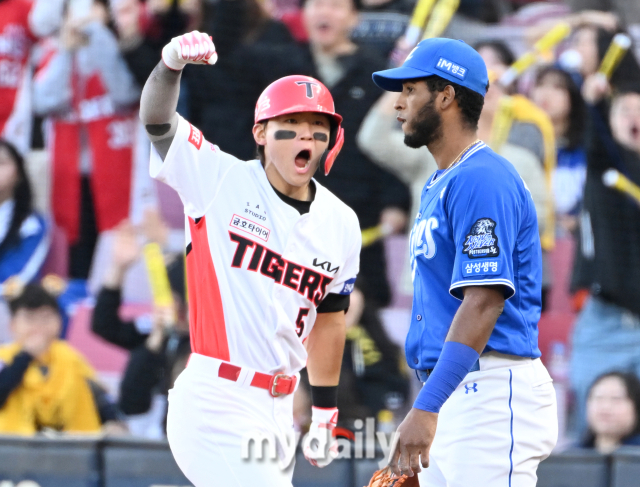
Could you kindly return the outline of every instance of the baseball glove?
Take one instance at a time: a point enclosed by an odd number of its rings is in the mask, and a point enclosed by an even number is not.
[[[384,468],[384,469],[376,471],[373,475],[367,487],[419,487],[419,484],[417,475],[410,477],[403,475],[399,477],[395,476],[389,467]]]

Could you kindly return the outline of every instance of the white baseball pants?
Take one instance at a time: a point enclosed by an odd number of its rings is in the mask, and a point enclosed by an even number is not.
[[[434,441],[430,451],[429,466],[419,474],[420,487],[535,487],[537,480],[536,472],[539,463],[549,455],[556,443],[558,433],[556,400],[551,378],[540,359],[530,360],[491,352],[480,356],[480,371],[469,373],[441,409]]]
[[[292,487],[293,460],[285,470],[281,464],[291,457],[295,449],[293,421],[293,394],[273,398],[266,390],[248,386],[254,374],[243,367],[237,382],[218,377],[219,360],[197,354],[192,354],[188,366],[178,378],[169,393],[167,432],[170,447],[178,466],[195,487],[254,487],[258,485],[266,487]],[[268,443],[264,447],[265,456],[260,460],[256,459],[256,452],[263,446],[252,443],[253,458],[243,460],[243,445],[249,437],[260,439],[261,435],[276,441],[271,445],[277,459],[270,458]],[[283,442],[291,441],[288,449]]]

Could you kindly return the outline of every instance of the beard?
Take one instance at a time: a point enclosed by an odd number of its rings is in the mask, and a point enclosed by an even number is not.
[[[442,134],[442,119],[438,112],[434,109],[435,100],[431,100],[420,109],[415,120],[411,125],[412,133],[405,133],[404,142],[408,147],[415,148],[419,148],[423,146],[427,146],[441,138]]]

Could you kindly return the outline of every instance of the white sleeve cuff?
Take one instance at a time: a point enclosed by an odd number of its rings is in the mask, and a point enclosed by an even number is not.
[[[514,296],[516,292],[514,284],[509,279],[484,279],[480,280],[465,280],[454,282],[450,287],[449,292],[455,299],[462,300],[462,294],[456,290],[464,287],[475,286],[493,286],[500,285],[505,287],[509,292],[505,294],[505,300],[509,299]]]

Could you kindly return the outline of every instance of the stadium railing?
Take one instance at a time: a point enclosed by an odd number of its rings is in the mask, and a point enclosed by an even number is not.
[[[0,487],[187,487],[191,485],[177,467],[166,442],[131,439],[48,438],[44,437],[29,438],[0,436]],[[553,455],[543,462],[538,469],[538,487],[640,487],[640,447],[625,447],[608,456],[587,450],[571,450]],[[323,469],[314,468],[298,453],[293,478],[293,487],[363,487],[367,484],[372,473],[378,466],[379,454],[377,459],[340,459]]]

